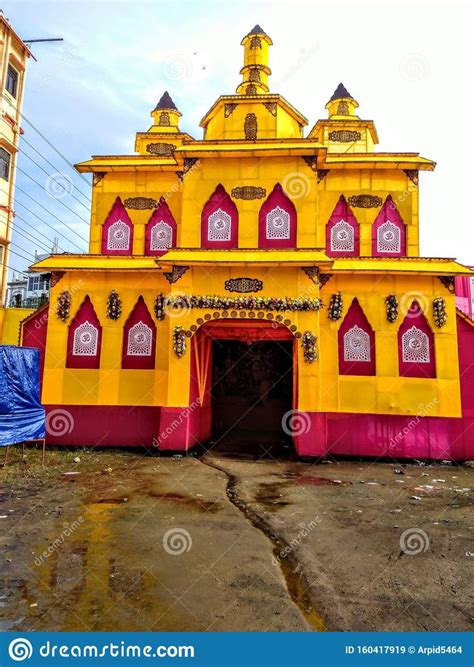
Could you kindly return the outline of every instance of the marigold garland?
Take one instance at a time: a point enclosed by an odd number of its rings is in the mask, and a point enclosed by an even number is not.
[[[328,312],[328,318],[335,321],[339,320],[341,318],[343,309],[343,301],[342,297],[341,292],[332,295],[330,301]]]
[[[58,318],[64,322],[69,318],[71,303],[71,295],[69,291],[64,291],[59,294],[57,298],[56,313]]]
[[[186,350],[186,336],[185,332],[182,327],[178,325],[174,327],[173,332],[173,349],[177,357],[181,357],[185,354]]]
[[[398,317],[399,312],[398,307],[398,298],[393,294],[391,294],[386,297],[385,301],[386,305],[386,312],[387,320],[392,323],[396,321]]]
[[[115,290],[112,290],[109,295],[107,301],[107,317],[113,320],[118,320],[121,315],[122,311],[122,303],[120,298],[118,294]]]
[[[322,307],[322,300],[317,298],[313,299],[284,297],[283,298],[250,296],[234,297],[211,295],[196,296],[186,295],[180,295],[178,296],[171,296],[166,298],[166,304],[174,308],[188,308],[225,310],[232,309],[278,311],[319,311]]]
[[[309,331],[305,331],[302,336],[302,344],[304,360],[308,363],[313,363],[317,358],[316,343],[317,339],[316,335]]]
[[[164,319],[165,315],[164,307],[165,307],[165,296],[161,293],[156,296],[154,303],[154,310],[156,319],[160,321]]]
[[[434,321],[437,326],[441,328],[445,324],[447,320],[446,305],[445,299],[442,297],[438,297],[433,300],[433,315]]]

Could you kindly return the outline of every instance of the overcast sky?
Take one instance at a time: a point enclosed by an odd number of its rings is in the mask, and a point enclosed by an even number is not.
[[[61,251],[87,250],[90,185],[88,176],[77,175],[49,144],[53,145],[70,163],[86,160],[93,154],[133,153],[134,132],[146,130],[151,122],[149,114],[164,90],[168,89],[182,113],[181,128],[196,138],[202,137],[199,121],[220,94],[235,93],[242,61],[241,38],[258,22],[272,38],[270,91],[282,94],[309,119],[308,131],[317,119],[326,117],[324,106],[340,80],[358,101],[361,117],[375,120],[380,140],[379,151],[414,151],[439,163],[434,173],[420,174],[420,219],[422,256],[454,257],[474,265],[474,245],[472,192],[473,64],[471,3],[385,2],[369,3],[275,2],[214,2],[108,1],[98,2],[5,0],[2,5],[6,16],[23,39],[64,37],[64,43],[36,44],[33,49],[38,62],[29,61],[24,109],[24,129],[16,205],[17,216],[10,265],[24,270],[35,251],[49,249],[53,236],[58,236]],[[55,191],[66,193],[47,176],[58,171],[66,187],[71,178],[75,187],[62,198],[54,198]],[[32,232],[37,242],[24,237]]]

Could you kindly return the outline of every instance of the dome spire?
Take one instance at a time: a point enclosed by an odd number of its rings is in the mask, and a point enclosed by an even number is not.
[[[237,94],[246,95],[255,95],[268,93],[269,89],[268,84],[268,77],[271,73],[268,63],[269,47],[272,43],[271,39],[258,24],[243,38],[241,43],[244,47],[244,64],[240,72],[243,80],[236,90]]]
[[[343,84],[340,82],[325,107],[328,111],[329,118],[336,117],[342,117],[346,118],[351,116],[356,119],[355,109],[359,106],[357,101],[351,95]]]
[[[168,133],[169,132],[179,132],[179,118],[181,114],[175,104],[168,91],[165,91],[151,113],[153,120],[153,126],[151,127],[159,128],[160,132]]]

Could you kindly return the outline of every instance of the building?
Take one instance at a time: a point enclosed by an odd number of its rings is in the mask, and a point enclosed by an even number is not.
[[[32,54],[26,45],[15,32],[4,15],[0,11],[0,82],[2,94],[0,101],[0,260],[0,307],[5,304],[5,299],[9,261],[9,246],[11,241],[14,215],[14,193],[18,147],[21,130],[21,113],[25,80],[27,61]]]
[[[465,459],[473,456],[472,427],[474,412],[466,374],[460,379],[458,330],[453,277],[471,272],[452,259],[419,257],[418,172],[434,170],[436,163],[415,153],[376,153],[378,138],[374,122],[357,116],[358,101],[340,83],[326,105],[327,119],[318,120],[306,136],[307,119],[282,96],[269,91],[269,37],[258,25],[243,38],[244,61],[236,94],[220,96],[202,120],[203,139],[194,139],[179,129],[180,112],[167,92],[152,111],[152,127],[136,135],[134,155],[98,156],[77,165],[78,171],[94,174],[89,254],[53,255],[34,264],[34,270],[53,274],[48,322],[37,335],[39,346],[45,347],[43,401],[50,413],[66,415],[67,428],[49,429],[52,443],[91,445],[157,445],[163,450],[187,450],[198,442],[235,436],[238,444],[290,435],[298,454],[317,457],[334,454]],[[29,342],[37,323],[34,316],[22,334]],[[472,327],[463,321],[463,336],[472,336]]]
[[[28,268],[26,271],[20,273],[15,271],[12,272],[12,278],[7,284],[5,303],[10,308],[28,308],[35,309],[46,303],[49,299],[49,294],[51,278],[51,274],[47,272],[43,273],[39,273]],[[41,254],[35,251],[35,263],[49,257],[49,253]],[[52,249],[52,253],[57,253],[57,240],[56,238]]]

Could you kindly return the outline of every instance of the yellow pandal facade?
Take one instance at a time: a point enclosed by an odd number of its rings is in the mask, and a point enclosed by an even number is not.
[[[299,454],[320,457],[329,453],[403,457],[466,458],[465,444],[452,446],[452,429],[463,424],[455,304],[452,288],[454,275],[470,272],[452,259],[419,258],[418,172],[434,170],[435,163],[414,153],[376,153],[378,138],[374,123],[357,116],[358,103],[340,83],[327,105],[328,119],[318,121],[305,137],[306,118],[283,97],[269,91],[269,37],[258,25],[243,39],[244,63],[236,94],[220,96],[202,120],[203,139],[197,141],[179,129],[180,112],[166,92],[151,114],[153,121],[148,131],[137,133],[133,156],[97,156],[76,166],[79,171],[94,173],[89,255],[53,255],[34,265],[40,271],[52,271],[54,284],[47,328],[42,400],[49,410],[48,429],[51,443],[91,445],[143,445],[184,451],[200,442],[233,440],[233,447],[290,438]]]

